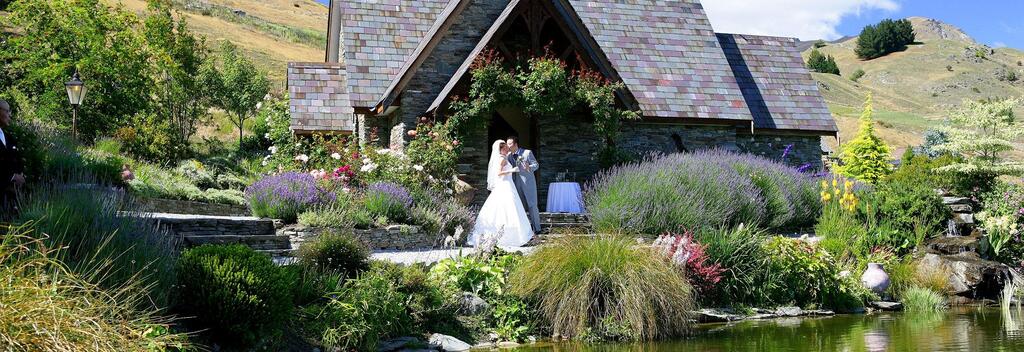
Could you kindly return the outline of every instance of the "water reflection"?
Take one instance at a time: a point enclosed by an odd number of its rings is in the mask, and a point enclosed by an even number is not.
[[[1018,310],[1002,313],[998,309],[962,308],[947,312],[937,313],[852,315],[815,319],[743,322],[732,324],[706,325],[699,327],[693,336],[679,341],[639,344],[614,344],[592,345],[567,343],[517,349],[524,352],[552,351],[557,352],[620,352],[723,351],[835,351],[839,352],[854,351],[1024,351],[1024,312]]]

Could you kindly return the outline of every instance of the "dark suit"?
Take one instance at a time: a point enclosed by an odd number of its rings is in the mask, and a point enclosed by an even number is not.
[[[3,131],[6,143],[0,142],[0,209],[3,213],[0,218],[9,216],[14,207],[17,195],[15,186],[11,180],[14,175],[24,173],[24,161],[13,137],[7,129]]]

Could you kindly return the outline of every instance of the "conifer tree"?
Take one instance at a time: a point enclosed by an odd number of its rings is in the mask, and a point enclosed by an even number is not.
[[[813,49],[809,55],[807,63],[807,67],[813,71],[823,73],[827,73],[839,75],[840,71],[834,57],[830,55],[822,55],[817,49]]]
[[[885,176],[891,171],[890,156],[890,149],[874,132],[872,115],[873,111],[872,98],[870,92],[864,104],[864,110],[860,119],[860,127],[856,137],[842,148],[841,157],[841,164],[836,170],[841,174],[868,183],[873,183]]]

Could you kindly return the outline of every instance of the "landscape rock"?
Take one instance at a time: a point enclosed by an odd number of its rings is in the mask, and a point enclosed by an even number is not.
[[[924,244],[928,253],[944,255],[957,255],[969,252],[977,252],[979,248],[979,238],[974,236],[946,236],[942,237],[938,237],[928,240]]]
[[[378,352],[387,352],[396,351],[400,350],[409,345],[416,344],[420,343],[418,338],[412,337],[401,337],[387,340],[379,343],[378,346]]]
[[[943,204],[947,205],[962,204],[971,204],[971,200],[969,198],[961,197],[945,196],[947,197],[942,197],[943,203]]]
[[[477,295],[470,292],[462,292],[459,299],[459,313],[465,315],[477,315],[485,313],[490,309],[490,305],[484,300]]]
[[[1002,288],[1010,276],[1010,269],[1005,265],[997,262],[981,259],[976,252],[966,252],[956,255],[941,255],[933,253],[926,254],[919,263],[918,270],[924,273],[934,272],[936,270],[946,271],[950,274],[949,283],[953,294],[976,299],[996,299],[999,295]]]
[[[742,320],[746,317],[745,316],[733,313],[731,310],[721,309],[705,308],[695,312],[697,321],[701,323],[707,323],[728,322]]]
[[[428,342],[430,345],[443,351],[454,352],[466,351],[470,350],[472,346],[454,337],[447,335],[435,333],[429,337]]]
[[[887,311],[899,311],[903,309],[903,304],[899,302],[879,301],[873,301],[869,302],[869,306],[876,309]]]
[[[780,307],[776,309],[775,314],[781,317],[795,317],[803,315],[803,311],[799,307],[791,306],[789,307]]]
[[[958,214],[953,214],[953,219],[956,224],[960,225],[964,225],[973,224],[975,223],[973,214],[966,214],[956,213]]]
[[[949,205],[950,210],[955,213],[971,213],[973,210],[972,206],[968,204],[951,204],[953,205]]]

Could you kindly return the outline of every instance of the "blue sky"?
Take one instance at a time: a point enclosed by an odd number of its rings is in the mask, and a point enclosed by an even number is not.
[[[934,18],[961,28],[979,42],[993,46],[1007,46],[1024,50],[1024,0],[701,0],[717,32],[727,32],[798,37],[805,40],[816,39],[835,39],[845,35],[856,35],[864,25],[874,23],[886,18],[903,18],[911,16],[920,16]],[[326,4],[330,0],[316,0]]]

